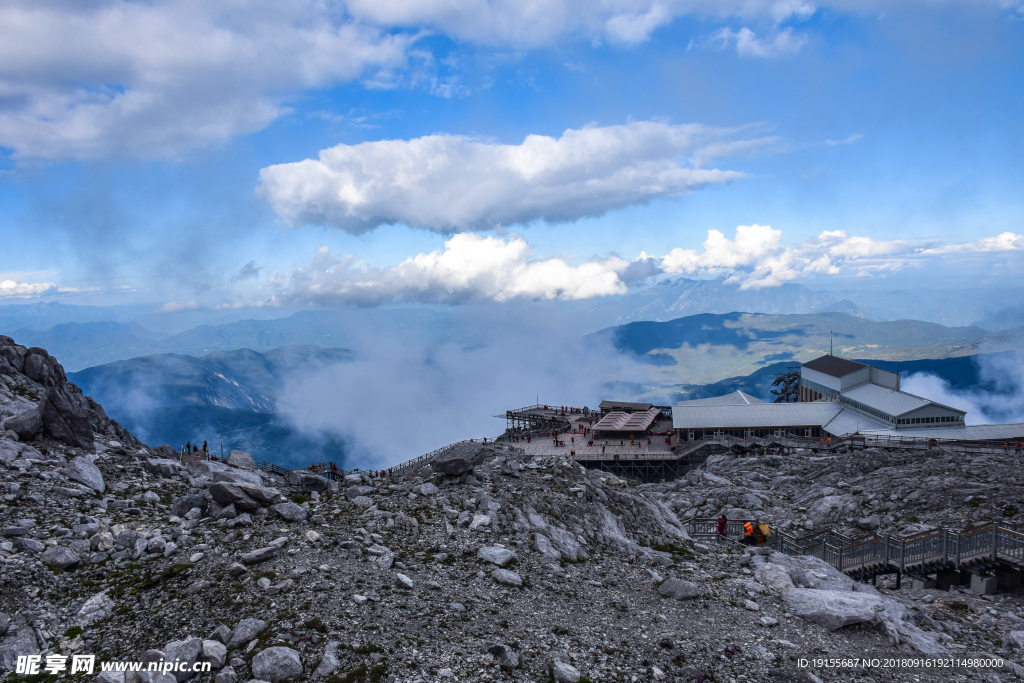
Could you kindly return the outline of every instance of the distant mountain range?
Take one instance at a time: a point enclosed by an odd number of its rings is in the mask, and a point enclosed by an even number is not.
[[[984,320],[979,326],[996,331],[1024,325],[1024,309],[1016,303],[1024,298],[1024,287],[945,290],[923,288],[831,291],[812,289],[793,282],[770,288],[742,290],[739,285],[717,280],[695,280],[680,278],[663,281],[643,290],[617,298],[602,299],[588,303],[594,318],[617,324],[646,320],[660,322],[703,313],[723,314],[737,311],[770,314],[797,314],[817,312],[843,312],[867,319],[888,320],[912,319],[952,326],[968,326]]]
[[[69,371],[161,352],[200,356],[214,351],[247,348],[260,352],[285,345],[358,348],[369,332],[371,338],[428,339],[435,342],[478,343],[478,331],[498,317],[542,316],[563,321],[566,327],[584,332],[640,321],[666,322],[694,315],[741,312],[777,315],[844,313],[868,321],[917,320],[955,327],[972,326],[997,331],[1024,326],[1024,288],[941,290],[927,289],[830,292],[790,283],[778,287],[750,290],[719,280],[693,280],[682,278],[663,281],[630,295],[583,301],[518,302],[480,307],[351,308],[291,311],[287,309],[251,309],[241,312],[200,310],[161,314],[149,306],[91,307],[55,303],[13,304],[0,306],[0,332],[23,344],[43,347],[59,357]]]
[[[216,449],[243,448],[258,458],[286,464],[293,456],[307,465],[310,458],[343,462],[345,449],[340,441],[315,442],[280,421],[276,414],[276,401],[287,373],[295,370],[314,371],[318,367],[350,360],[352,353],[345,349],[328,349],[311,346],[284,346],[262,353],[246,349],[208,353],[200,358],[179,354],[159,354],[106,364],[67,374],[69,379],[98,401],[140,439],[153,445],[165,443],[177,448],[188,441],[199,444],[205,439]]]
[[[102,364],[160,353],[171,353],[198,357],[219,350],[249,349],[263,351],[286,346],[304,345],[325,348],[351,347],[361,342],[365,336],[385,336],[400,340],[407,336],[425,337],[444,342],[453,336],[451,317],[426,309],[345,309],[334,311],[303,311],[284,318],[265,320],[247,320],[218,325],[200,325],[180,333],[167,336],[153,333],[136,323],[101,322],[63,323],[44,330],[22,328],[4,333],[22,345],[43,347],[59,358],[70,372]]]
[[[636,321],[665,321],[702,313],[722,314],[738,311],[778,314],[808,313],[825,308],[840,301],[842,297],[830,292],[814,291],[802,285],[790,283],[777,287],[754,290],[741,290],[738,285],[725,283],[720,280],[693,280],[681,278],[661,282],[649,288],[616,300],[607,300],[595,303],[594,309],[605,313],[610,320],[620,324]]]
[[[661,385],[715,382],[718,378],[748,374],[766,365],[786,361],[803,362],[833,350],[843,356],[900,361],[975,355],[981,343],[1002,336],[977,327],[951,328],[936,324],[912,320],[872,321],[837,312],[798,315],[771,315],[740,313],[695,315],[664,322],[636,322],[601,330],[590,337],[610,341],[615,348],[659,369]]]

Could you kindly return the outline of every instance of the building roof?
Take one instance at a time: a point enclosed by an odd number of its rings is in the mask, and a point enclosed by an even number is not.
[[[802,366],[834,377],[841,378],[863,368],[868,367],[864,364],[849,360],[833,355],[825,355],[803,364]]]
[[[762,403],[746,405],[693,406],[681,405],[673,407],[673,427],[681,429],[742,428],[771,428],[782,427],[823,426],[832,420],[843,408],[838,402],[820,402],[790,403]]]
[[[928,438],[947,440],[979,441],[988,440],[1011,440],[1024,439],[1024,423],[979,425],[959,427],[925,427],[914,429],[891,429],[866,431],[862,433],[872,436],[882,436]]]
[[[878,419],[863,414],[853,410],[843,409],[831,420],[823,426],[826,431],[836,436],[843,436],[868,430],[887,430],[891,425]]]
[[[629,413],[618,411],[611,412],[600,419],[592,428],[595,431],[638,432],[646,431],[657,418],[661,411],[656,408],[649,408],[648,410]]]
[[[722,396],[698,399],[681,402],[679,407],[708,406],[741,405],[761,404],[766,402],[739,390],[738,390]]]
[[[652,404],[648,403],[631,402],[607,400],[603,400],[599,406],[602,411],[619,409],[623,410],[642,411],[646,411],[652,409]]]
[[[899,416],[929,405],[936,405],[964,415],[965,411],[949,407],[912,394],[873,384],[864,384],[843,392],[842,396],[866,405],[889,415]]]

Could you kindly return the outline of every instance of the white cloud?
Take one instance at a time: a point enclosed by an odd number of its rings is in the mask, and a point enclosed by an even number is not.
[[[117,156],[144,158],[169,157],[262,129],[290,110],[288,104],[306,92],[360,79],[370,87],[420,87],[445,98],[467,93],[456,74],[438,76],[430,49],[412,47],[421,36],[439,32],[461,41],[520,49],[556,45],[571,37],[588,37],[594,42],[637,44],[649,39],[651,32],[685,14],[712,21],[734,19],[765,27],[766,37],[746,28],[716,32],[716,43],[734,45],[741,56],[778,56],[797,52],[807,39],[780,23],[810,17],[816,5],[798,0],[389,0],[292,0],[288,2],[220,0],[91,0],[87,2],[7,0],[0,4],[0,148],[10,149],[18,159],[89,159]],[[888,7],[882,0],[829,0],[819,3],[842,12],[871,13]],[[1001,7],[1006,0],[986,0]]]
[[[747,290],[774,287],[796,279],[820,275],[866,277],[901,269],[912,259],[932,258],[933,242],[882,241],[838,231],[825,231],[790,248],[783,243],[783,232],[767,226],[738,226],[733,240],[716,230],[709,230],[701,251],[677,248],[662,257],[652,257],[643,252],[633,261],[613,255],[572,265],[560,258],[534,258],[533,249],[520,234],[505,238],[460,232],[446,241],[444,249],[416,255],[393,267],[372,268],[352,255],[341,259],[322,246],[310,266],[269,278],[261,301],[240,301],[230,306],[281,305],[373,305],[405,301],[452,304],[487,301],[585,299],[626,293],[630,285],[664,274],[722,278]]]
[[[776,31],[771,39],[759,39],[751,29],[744,27],[737,32],[727,27],[719,30],[710,36],[709,43],[724,47],[735,45],[738,55],[742,57],[775,58],[796,54],[808,41],[808,37],[793,33],[792,28],[788,27],[780,31]]]
[[[759,131],[756,127],[725,128],[646,121],[622,125],[566,130],[559,139],[531,134],[518,146],[453,135],[434,135],[408,140],[389,140],[333,147],[320,152],[319,158],[262,168],[257,193],[269,201],[277,215],[289,225],[328,224],[358,235],[382,224],[399,223],[445,232],[463,229],[484,229],[536,220],[569,221],[660,198],[678,196],[710,184],[723,184],[744,176],[738,171],[699,168],[714,157],[766,151],[779,143],[776,137],[748,135]]]
[[[32,298],[54,293],[58,291],[57,285],[53,283],[24,283],[9,279],[0,281],[0,298]]]
[[[173,301],[167,302],[158,308],[156,312],[165,313],[174,313],[186,311],[197,310],[201,308],[200,304],[192,299],[188,301]]]
[[[1024,250],[1024,235],[1020,235],[1007,231],[993,237],[987,237],[971,242],[952,245],[946,245],[932,249],[927,252],[936,254],[947,253],[998,252]]]
[[[484,237],[475,233],[460,233],[447,240],[444,249],[410,258],[395,267],[381,269],[371,268],[351,257],[338,260],[327,247],[321,247],[312,264],[293,273],[282,292],[275,297],[275,303],[295,303],[375,305],[391,301],[413,301],[443,303],[461,303],[480,300],[505,301],[517,298],[536,299],[582,299],[625,293],[627,287],[619,276],[632,264],[616,256],[591,260],[574,267],[557,258],[532,260],[532,249],[521,235],[515,235],[506,240],[499,237]]]
[[[580,33],[596,40],[606,40],[617,43],[636,44],[647,40],[652,32],[679,16],[688,14],[716,19],[736,16],[746,19],[779,22],[793,17],[804,18],[815,12],[812,4],[793,0],[604,0],[598,2],[583,0],[486,0],[400,0],[389,2],[374,0],[350,0],[345,4],[355,18],[381,26],[430,26],[461,39],[490,44],[509,44],[528,47],[550,44],[567,33]]]
[[[661,264],[664,272],[672,274],[705,275],[727,275],[727,281],[739,283],[742,290],[776,286],[801,277],[816,275],[839,275],[845,266],[855,265],[859,275],[881,267],[875,261],[867,263],[863,261],[886,257],[924,253],[933,244],[898,241],[882,241],[860,236],[849,237],[845,231],[824,231],[816,237],[792,247],[783,246],[782,232],[769,226],[752,225],[737,227],[735,239],[731,240],[718,230],[709,230],[702,252],[690,249],[675,248],[663,258]]]
[[[124,0],[100,0],[84,3],[43,3],[30,0],[11,0],[0,4],[0,147],[10,148],[18,158],[94,158],[113,154],[137,157],[167,156],[261,129],[286,111],[285,98],[298,92],[358,78],[368,69],[397,67],[404,63],[411,37],[351,22],[333,3],[316,0],[233,2],[226,0],[159,0],[143,3]]]
[[[853,134],[842,140],[837,140],[827,139],[825,143],[830,146],[835,146],[852,144],[861,140],[864,138],[863,134],[856,133],[858,134]]]

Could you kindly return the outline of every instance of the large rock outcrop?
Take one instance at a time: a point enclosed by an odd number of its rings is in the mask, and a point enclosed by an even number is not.
[[[29,348],[16,344],[10,337],[0,336],[0,433],[13,432],[22,442],[42,435],[70,446],[92,450],[94,446],[94,432],[117,438],[122,445],[139,446],[139,442],[126,430],[106,415],[102,407],[91,398],[84,395],[76,385],[68,381],[63,367],[43,349],[35,347]]]

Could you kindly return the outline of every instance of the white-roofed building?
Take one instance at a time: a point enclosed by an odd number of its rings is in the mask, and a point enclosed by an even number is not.
[[[913,430],[914,432],[940,428],[964,430],[965,412],[900,390],[900,379],[897,374],[869,365],[827,354],[801,366],[800,403],[767,403],[739,391],[720,397],[687,401],[672,407],[673,426],[682,442],[709,437],[765,438],[769,437],[814,438],[841,437],[857,433]]]

